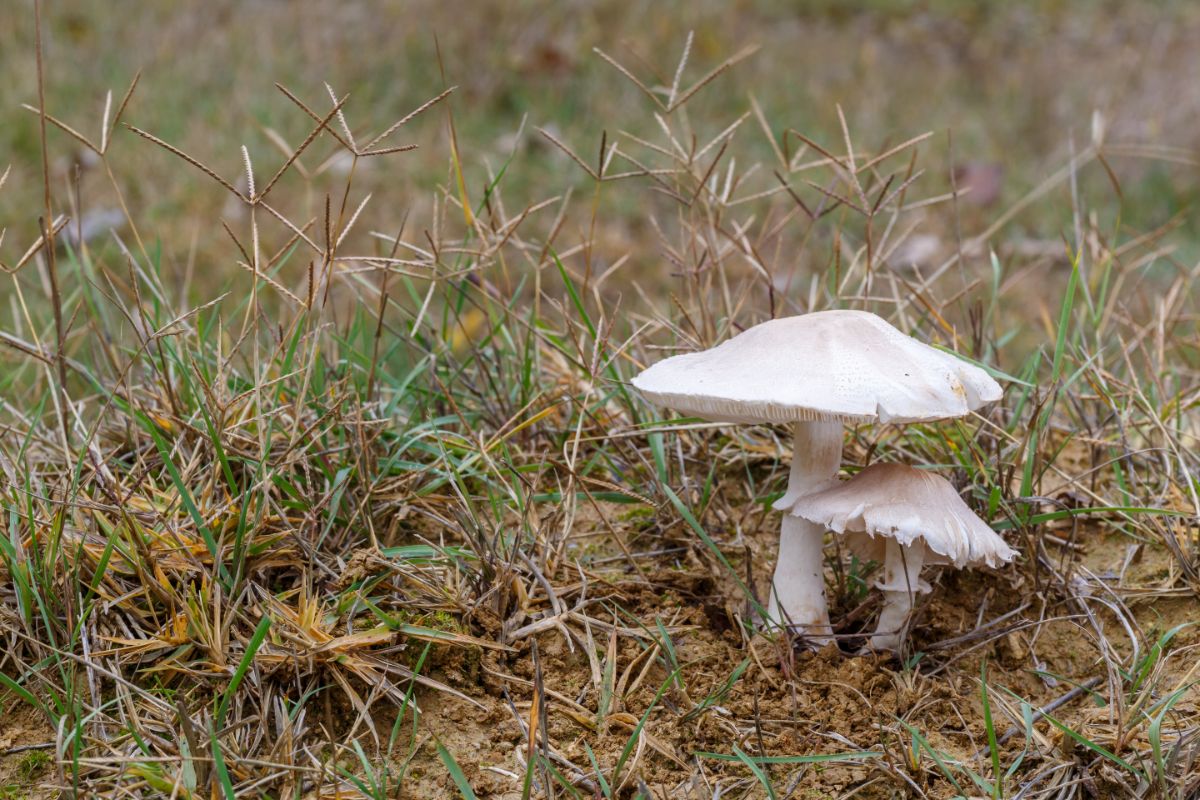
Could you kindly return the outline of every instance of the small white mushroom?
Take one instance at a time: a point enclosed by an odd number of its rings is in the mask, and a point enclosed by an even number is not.
[[[930,585],[918,577],[923,564],[951,564],[958,568],[983,565],[995,567],[1011,560],[1017,553],[965,504],[950,482],[934,474],[905,465],[878,463],[865,468],[854,477],[800,498],[792,507],[792,515],[846,535],[846,542],[859,556],[883,563],[882,574],[874,585],[883,592],[884,602],[875,633],[868,644],[875,649],[898,649],[916,594],[930,592]]]
[[[796,499],[834,480],[840,467],[844,424],[851,423],[930,421],[961,416],[1001,396],[1000,386],[983,370],[907,336],[876,315],[863,311],[834,310],[772,320],[744,331],[710,350],[671,357],[655,364],[633,379],[632,384],[652,402],[709,420],[736,423],[793,423],[794,448],[787,491],[774,507],[786,511]],[[826,641],[830,631],[822,571],[823,527],[785,515],[768,612],[773,621],[794,627],[817,642]]]

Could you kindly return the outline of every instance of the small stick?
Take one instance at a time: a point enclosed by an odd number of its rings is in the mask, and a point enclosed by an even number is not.
[[[1075,687],[1066,693],[1047,704],[1033,714],[1031,724],[1036,723],[1051,712],[1075,699],[1083,694],[1092,690],[1104,680],[1100,677],[1094,677]],[[998,739],[996,744],[1003,744],[1021,731],[1021,726],[1013,725],[1006,730]],[[976,758],[981,758],[988,754],[984,748],[976,753]]]
[[[0,752],[0,755],[7,756],[29,751],[53,749],[57,745],[53,742],[47,742],[45,743],[39,743],[22,745],[10,747]]]

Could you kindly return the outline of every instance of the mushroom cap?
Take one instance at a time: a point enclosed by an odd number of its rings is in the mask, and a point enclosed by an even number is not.
[[[917,422],[964,416],[972,410],[1000,398],[1003,390],[984,370],[905,335],[877,315],[865,311],[833,310],[771,320],[751,328],[707,351],[677,355],[654,364],[631,381],[650,402],[713,421],[742,423],[815,421],[864,422]]]
[[[965,504],[950,482],[937,475],[902,464],[876,463],[864,469],[851,479],[831,484],[796,501],[790,513],[846,535],[848,544],[862,556],[882,561],[885,538],[892,538],[904,546],[924,545],[928,563],[950,563],[959,568],[984,564],[995,567],[1012,559],[1017,553]]]

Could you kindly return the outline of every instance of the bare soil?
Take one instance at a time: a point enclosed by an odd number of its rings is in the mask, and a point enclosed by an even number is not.
[[[51,791],[40,784],[54,779],[53,759],[54,751],[51,745],[55,739],[55,732],[38,711],[13,699],[0,716],[0,798],[38,798],[51,796]]]
[[[1098,699],[1111,694],[1095,632],[1077,611],[1050,595],[1022,567],[1005,574],[935,572],[934,591],[919,608],[909,639],[911,669],[890,655],[852,653],[863,641],[852,638],[818,651],[786,650],[762,637],[743,642],[731,617],[740,611],[736,593],[719,594],[720,577],[693,551],[684,562],[642,564],[647,580],[628,574],[609,578],[610,600],[651,631],[657,619],[671,629],[683,683],[664,692],[622,774],[631,776],[626,791],[640,778],[655,797],[712,797],[716,782],[746,781],[744,765],[695,757],[695,752],[731,753],[734,744],[745,751],[779,756],[870,751],[885,755],[851,763],[770,766],[778,795],[805,798],[894,797],[904,784],[885,763],[914,758],[906,725],[922,732],[933,749],[986,775],[987,743],[979,679],[985,659],[998,736],[1014,723],[999,707],[1020,710],[1004,688],[1040,709],[1083,683],[1095,688],[1054,709],[1054,717],[1118,755],[1129,742],[1110,721],[1112,710]],[[452,752],[480,797],[520,798],[535,670],[530,641],[511,654],[446,653],[433,675],[470,695],[481,707],[426,693],[421,694],[423,743],[414,759],[404,797],[456,796],[456,790],[435,752],[438,739]],[[551,749],[590,774],[586,743],[608,775],[668,674],[660,664],[648,663],[645,642],[618,636],[617,686],[626,690],[610,711],[607,725],[596,725],[597,699],[588,654],[555,629],[536,635]],[[1123,576],[1117,587],[1149,642],[1175,625],[1195,619],[1196,599],[1190,592],[1162,589],[1175,584],[1166,550],[1094,528],[1082,529],[1064,559],[1097,576]],[[1026,770],[1036,766],[1039,746],[1069,758],[1079,745],[1045,720],[1035,726],[1037,742],[1028,743],[1020,732],[1001,744],[1001,761],[1007,767],[1027,747]],[[936,799],[960,794],[929,762],[921,792]],[[1111,646],[1127,658],[1131,647],[1117,619],[1095,611]],[[721,689],[746,658],[745,674],[703,713],[687,717],[686,710]],[[1175,658],[1161,677],[1169,686],[1184,678],[1192,665]],[[1200,631],[1187,627],[1171,643],[1184,653],[1200,641]],[[1200,694],[1193,690],[1175,709],[1187,716],[1200,709]],[[1106,796],[1104,767],[1090,778],[1091,796]],[[608,635],[591,631],[601,655]],[[587,638],[584,626],[569,622],[578,638]],[[585,793],[597,791],[589,780],[578,781]],[[748,781],[741,788],[756,797],[758,788]],[[986,623],[1016,611],[997,626]],[[768,576],[755,574],[760,587]]]

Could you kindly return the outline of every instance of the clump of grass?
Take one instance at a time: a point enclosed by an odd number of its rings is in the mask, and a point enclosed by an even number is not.
[[[32,781],[46,771],[52,763],[52,756],[44,750],[31,750],[21,757],[17,766],[17,774],[25,781]]]
[[[658,81],[603,52],[598,57],[643,94],[653,137],[602,130],[586,145],[542,132],[585,176],[587,196],[507,197],[505,178],[520,162],[487,165],[459,150],[449,86],[369,137],[348,120],[375,115],[328,87],[280,92],[309,130],[265,172],[243,148],[240,179],[137,125],[133,88],[102,122],[97,146],[39,99],[38,116],[107,159],[111,147],[165,148],[238,205],[238,218],[211,226],[229,244],[227,262],[189,266],[182,281],[127,206],[134,246],[94,252],[82,236],[57,248],[41,224],[9,267],[13,311],[1,335],[13,365],[0,384],[4,588],[0,684],[43,714],[55,733],[54,786],[82,795],[387,796],[438,769],[467,798],[481,768],[422,707],[498,710],[517,739],[513,765],[492,766],[526,796],[645,796],[652,761],[683,782],[783,797],[822,768],[853,768],[888,790],[1026,795],[1097,780],[1129,795],[1188,796],[1198,721],[1187,628],[1147,633],[1131,606],[1148,598],[1190,597],[1200,563],[1193,422],[1197,403],[1194,268],[1159,279],[1144,268],[1161,254],[1159,236],[1100,230],[1075,199],[1078,223],[1061,260],[1018,262],[980,256],[1007,218],[963,242],[928,274],[893,261],[919,210],[955,214],[954,196],[924,196],[916,157],[928,134],[862,146],[838,108],[839,138],[825,142],[772,122],[754,101],[734,120],[690,119],[687,103],[721,81],[745,54],[693,70],[690,38],[669,82]],[[906,710],[859,707],[877,726],[869,732],[806,729],[796,693],[813,667],[780,639],[759,648],[752,617],[764,584],[746,551],[786,473],[778,434],[661,418],[628,390],[626,377],[666,351],[708,346],[763,318],[831,307],[871,308],[907,330],[986,364],[1011,387],[1000,407],[950,427],[864,428],[851,432],[851,468],[880,457],[938,463],[1026,555],[1021,565],[983,577],[990,589],[973,625],[924,642],[897,675],[898,692],[930,695],[933,680],[967,678],[983,715],[950,743],[919,703]],[[412,157],[391,136],[442,115],[448,177],[420,222],[400,212],[389,230],[363,230],[364,208],[398,200],[359,193],[355,168],[368,159]],[[1028,701],[975,663],[988,648],[1065,623],[1072,626],[1092,658],[1088,674],[1054,678],[1029,646],[1025,668],[1048,688],[1069,680],[1089,688],[1057,704]],[[656,567],[685,565],[712,583],[738,657],[711,670],[691,648],[693,609],[634,607],[641,589],[663,597]],[[1164,548],[1168,574],[1148,591],[1087,569],[1078,556],[1105,528],[1133,548]],[[651,259],[604,249],[605,203],[618,192],[643,204],[662,267],[627,275]],[[840,576],[839,633],[852,642],[874,611],[861,592],[870,570],[830,548],[830,574]],[[765,684],[791,700],[789,720],[728,708]],[[539,653],[542,641],[580,652],[579,681],[567,692]],[[1030,194],[1034,198],[1103,163],[1098,140]],[[306,162],[341,153],[352,165],[335,187]],[[226,272],[222,294],[194,297],[196,269]],[[1084,696],[1099,698],[1104,714],[1066,718],[1060,709]],[[725,733],[720,752],[688,744],[703,725]],[[767,740],[785,732],[802,735],[805,752],[774,752]],[[736,160],[745,137],[772,153],[769,164]],[[1062,285],[1054,310],[1038,308],[1045,287]],[[468,653],[479,661],[471,676],[447,666]],[[584,745],[572,751],[561,723],[566,718]],[[36,268],[59,276],[44,297]],[[1043,272],[1032,291],[1019,270]],[[57,205],[47,180],[47,220]]]

